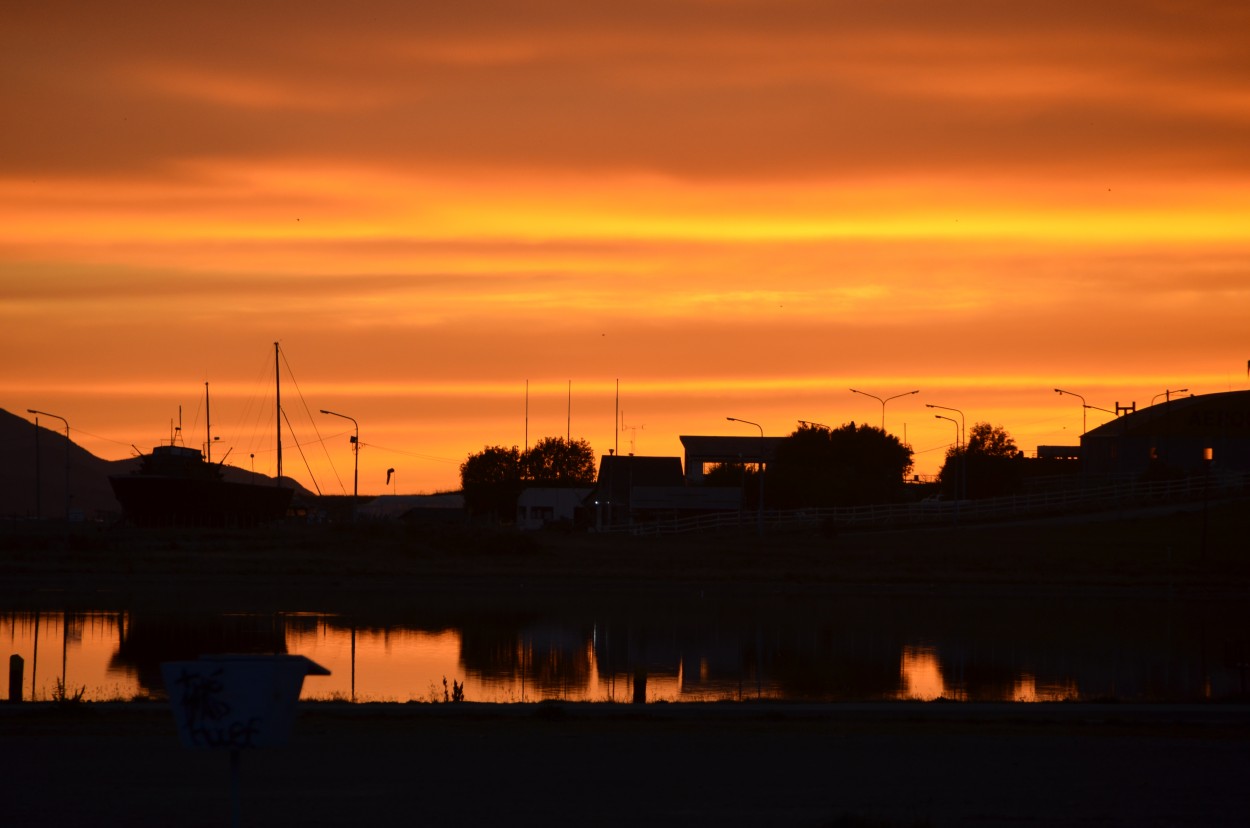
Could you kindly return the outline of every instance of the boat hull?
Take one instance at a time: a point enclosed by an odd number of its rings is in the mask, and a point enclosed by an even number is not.
[[[292,489],[273,485],[260,485],[208,479],[191,479],[169,476],[136,474],[110,477],[112,488],[127,520],[141,526],[247,527],[279,520],[286,515],[292,496]]]

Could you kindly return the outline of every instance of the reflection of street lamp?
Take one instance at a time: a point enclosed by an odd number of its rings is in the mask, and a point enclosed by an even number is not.
[[[322,409],[320,413],[339,417],[352,421],[355,427],[355,433],[350,439],[354,449],[355,466],[354,471],[353,497],[352,510],[353,522],[355,521],[356,515],[356,505],[358,494],[358,484],[359,430],[357,421],[354,418],[328,410]]]
[[[886,403],[894,399],[910,395],[918,394],[920,390],[915,390],[896,395],[883,399],[874,395],[851,388],[851,392],[870,397],[877,400],[881,405],[882,409],[881,430],[885,433],[885,407]]]
[[[64,417],[33,409],[28,409],[28,413],[50,417],[61,420],[65,425],[66,449],[65,472],[65,513],[67,524],[70,519],[71,496],[70,491],[70,427],[68,422]]]
[[[727,421],[738,422],[755,426],[759,429],[761,442],[759,452],[759,458],[758,462],[759,472],[759,493],[758,516],[758,531],[762,536],[763,530],[764,486],[764,463],[763,459],[764,447],[763,443],[764,433],[761,425],[755,422],[733,417],[726,417]]]
[[[1078,397],[1081,401],[1083,409],[1083,420],[1082,435],[1087,431],[1086,420],[1087,409],[1090,407],[1086,403],[1085,399],[1082,395],[1056,388],[1054,390],[1057,394],[1061,395],[1065,394]]]

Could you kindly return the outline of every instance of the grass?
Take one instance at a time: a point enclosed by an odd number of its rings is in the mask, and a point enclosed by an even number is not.
[[[272,527],[249,532],[218,530],[139,530],[123,527],[76,526],[67,538],[65,527],[11,522],[0,526],[0,605],[9,609],[130,608],[143,605],[206,606],[217,609],[310,608],[338,611],[404,606],[421,601],[505,610],[526,596],[557,595],[561,602],[593,601],[601,593],[733,594],[774,595],[844,590],[959,588],[1005,590],[1165,589],[1235,591],[1250,586],[1250,556],[1243,554],[1246,500],[1210,506],[1204,542],[1202,509],[1142,515],[1099,515],[1063,520],[849,532],[828,538],[817,530],[767,536],[743,535],[642,538],[628,536],[416,528],[399,524],[323,527]]]

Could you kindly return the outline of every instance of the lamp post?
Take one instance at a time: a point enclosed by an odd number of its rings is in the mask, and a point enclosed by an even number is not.
[[[1170,402],[1170,395],[1174,393],[1178,394],[1188,392],[1189,388],[1184,388],[1180,389],[1166,390],[1153,396],[1151,402],[1152,407],[1159,396],[1165,396],[1165,402]]]
[[[57,415],[33,409],[27,409],[28,413],[50,417],[61,420],[65,425],[66,447],[65,472],[65,515],[67,524],[70,519],[71,502],[70,483],[70,425],[66,419]]]
[[[1082,395],[1076,393],[1056,388],[1053,390],[1060,395],[1069,395],[1074,396],[1080,399],[1082,404],[1083,423],[1082,430],[1082,436],[1087,430],[1087,419],[1086,421],[1087,410],[1090,406],[1087,405],[1085,399]]]
[[[755,426],[759,429],[761,442],[758,462],[759,468],[759,500],[757,512],[758,518],[758,531],[761,536],[764,532],[763,514],[764,504],[764,468],[763,453],[764,449],[763,442],[764,433],[761,425],[755,422],[733,417],[726,417],[727,421],[737,422]]]
[[[953,411],[960,414],[960,433],[962,436],[962,440],[961,445],[966,445],[967,440],[966,431],[966,422],[964,418],[964,413],[959,409],[932,404],[926,404],[926,407],[944,410]]]
[[[958,479],[955,487],[956,499],[961,501],[964,489],[966,454],[959,454],[960,444],[960,440],[961,424],[953,418],[939,414],[935,414],[935,418],[948,420],[955,426],[956,432],[956,455],[958,462]]]
[[[885,404],[894,399],[919,393],[919,389],[888,397],[883,399],[872,394],[851,388],[851,392],[863,395],[877,400],[881,405],[882,410],[881,427],[883,433],[885,430]]]
[[[353,523],[356,519],[356,509],[358,494],[358,469],[359,447],[359,430],[357,421],[352,417],[328,410],[322,409],[319,413],[335,416],[352,421],[355,428],[355,434],[350,438],[354,451],[354,470],[352,511]]]

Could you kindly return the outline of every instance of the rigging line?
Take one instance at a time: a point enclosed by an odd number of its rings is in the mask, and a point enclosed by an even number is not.
[[[271,445],[273,437],[272,425],[273,415],[265,410],[272,386],[273,369],[269,368],[269,352],[266,348],[266,355],[250,386],[253,390],[245,402],[243,415],[241,419],[242,426],[247,437],[247,449],[253,453],[258,453],[257,445]]]
[[[129,448],[133,445],[133,441],[129,442],[125,442],[95,434],[86,431],[80,428],[75,427],[74,431],[76,435],[83,435]]]
[[[198,434],[199,417],[204,405],[204,393],[197,396],[197,407],[194,419],[192,424],[190,433],[194,434]],[[187,432],[187,428],[182,428],[181,435],[185,444]],[[178,425],[182,426],[181,421]]]
[[[302,447],[315,445],[323,443],[325,441],[320,439],[313,439],[304,441],[293,439],[287,442],[284,442],[284,446],[294,445],[298,447]],[[276,448],[269,448],[260,450],[255,453],[259,454],[268,454],[276,452]],[[284,410],[284,418],[286,417]]]
[[[288,374],[295,388],[306,415],[320,444],[330,467],[344,494],[346,494],[346,489],[334,463],[333,459],[317,427],[302,391],[285,355],[284,350],[279,346],[278,350],[284,364],[287,368]],[[287,416],[284,410],[283,415]],[[294,437],[293,429],[291,430]]]
[[[301,457],[303,460],[307,471],[319,496],[323,495],[320,488],[298,441],[296,445],[300,450]],[[288,430],[293,432],[290,421],[284,409],[282,415],[288,426]]]

